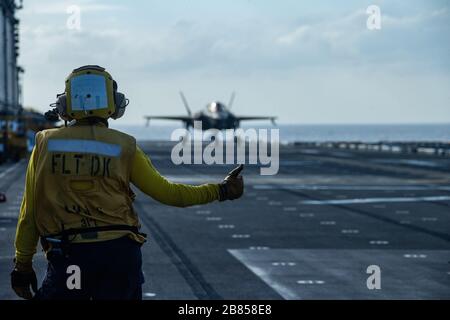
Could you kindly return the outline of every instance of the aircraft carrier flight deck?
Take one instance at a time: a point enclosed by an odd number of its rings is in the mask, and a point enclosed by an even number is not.
[[[260,176],[258,165],[246,165],[243,172],[246,189],[243,197],[238,200],[186,208],[174,208],[160,204],[139,192],[135,204],[142,226],[142,231],[149,235],[147,243],[143,245],[143,268],[146,280],[143,291],[144,299],[432,299],[450,299],[450,157],[446,156],[346,150],[290,144],[280,148],[280,171],[275,176]],[[7,201],[0,204],[0,279],[0,299],[17,299],[9,284],[9,273],[13,265],[15,228],[23,194],[26,160],[16,163],[6,163],[0,166],[0,192],[6,193]],[[141,146],[150,157],[155,167],[171,181],[195,184],[220,182],[232,166],[228,165],[175,165],[170,161],[171,144],[162,142],[142,142]],[[381,272],[381,289],[370,290],[367,285],[369,266],[378,266]],[[45,273],[46,264],[44,254],[38,250],[34,263],[40,281]]]

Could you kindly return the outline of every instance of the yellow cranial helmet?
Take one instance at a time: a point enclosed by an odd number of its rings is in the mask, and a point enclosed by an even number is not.
[[[87,65],[73,70],[67,78],[65,82],[65,92],[57,97],[57,101],[56,105],[58,113],[64,120],[77,120],[95,117],[106,119],[110,118],[117,119],[123,115],[128,102],[124,94],[117,92],[117,84],[105,69],[96,65]]]

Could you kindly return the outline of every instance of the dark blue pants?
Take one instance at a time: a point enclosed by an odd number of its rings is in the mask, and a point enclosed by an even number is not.
[[[101,300],[142,300],[142,284],[144,280],[142,272],[142,258],[140,244],[126,237],[117,239],[99,242],[70,244],[67,258],[55,251],[47,253],[48,263],[47,273],[42,286],[34,298],[40,300],[56,299]],[[76,265],[80,270],[81,289],[68,289],[67,280],[73,273],[67,272],[69,266]]]

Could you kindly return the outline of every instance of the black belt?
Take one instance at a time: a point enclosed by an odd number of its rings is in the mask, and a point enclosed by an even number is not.
[[[90,233],[106,231],[129,231],[145,237],[148,236],[144,233],[139,232],[139,228],[135,226],[125,225],[109,225],[107,226],[101,226],[85,228],[78,228],[64,229],[60,232],[56,234],[47,235],[42,238],[50,238],[61,237],[63,238],[69,236],[82,234],[86,233]]]
[[[70,249],[70,245],[73,239],[69,240],[68,236],[81,235],[79,234],[107,231],[129,231],[146,238],[148,236],[144,233],[141,233],[136,226],[124,225],[110,225],[106,226],[101,226],[85,228],[80,228],[64,229],[60,232],[56,234],[47,235],[41,237],[41,243],[44,248],[46,247],[49,248],[50,246],[56,255],[59,251],[63,256],[67,257],[69,253]],[[46,251],[48,250],[44,249]]]

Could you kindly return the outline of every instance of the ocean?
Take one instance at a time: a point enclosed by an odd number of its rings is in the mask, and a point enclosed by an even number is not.
[[[281,142],[286,143],[300,141],[311,141],[315,142],[332,141],[354,141],[367,142],[390,141],[406,141],[404,142],[420,141],[450,142],[450,124],[401,124],[377,125],[373,124],[367,125],[324,125],[282,124],[275,126],[268,125],[264,126],[260,125],[255,126],[245,125],[241,126],[244,130],[249,128],[262,129],[279,129],[280,138]],[[111,128],[119,130],[134,136],[138,140],[148,140],[169,141],[173,130],[181,127],[180,125],[170,124],[166,125],[152,124],[146,128],[144,124],[128,125],[121,125],[118,121],[117,125],[111,120]]]

